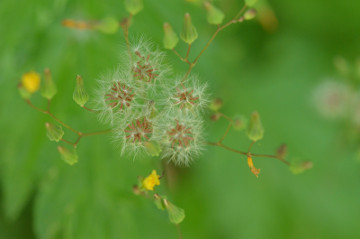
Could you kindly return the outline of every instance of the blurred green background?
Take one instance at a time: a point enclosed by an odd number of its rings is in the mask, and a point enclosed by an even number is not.
[[[293,175],[286,166],[273,159],[255,159],[255,165],[262,170],[259,179],[252,175],[243,157],[221,149],[208,147],[203,155],[189,168],[174,168],[171,185],[162,184],[160,189],[177,205],[185,209],[187,216],[181,225],[184,238],[360,238],[360,163],[355,158],[354,145],[349,144],[342,138],[342,127],[338,123],[322,119],[313,107],[311,99],[314,87],[323,79],[336,73],[331,62],[337,54],[353,60],[360,54],[360,0],[304,0],[300,1],[268,0],[279,22],[276,30],[267,31],[256,21],[235,25],[222,32],[200,60],[194,71],[204,81],[208,81],[212,96],[224,99],[224,112],[229,115],[242,114],[249,115],[254,109],[260,112],[265,130],[265,139],[254,146],[254,152],[271,154],[282,143],[288,143],[290,156],[313,161],[315,168],[301,175]],[[42,71],[46,66],[51,69],[59,91],[53,101],[52,110],[61,119],[78,129],[86,132],[104,128],[91,113],[84,111],[73,102],[72,97],[76,74],[82,75],[89,90],[95,90],[97,78],[117,66],[124,44],[122,32],[110,35],[89,31],[77,31],[61,27],[62,19],[93,20],[115,15],[119,20],[126,14],[121,0],[96,1],[92,0],[0,0],[0,7],[0,123],[0,239],[27,238],[51,239],[56,238],[96,239],[103,238],[153,238],[160,239],[177,238],[176,228],[168,221],[166,213],[157,210],[152,202],[132,194],[132,185],[136,183],[138,175],[146,175],[159,164],[157,158],[137,160],[121,157],[118,147],[112,143],[110,136],[96,136],[82,139],[78,149],[80,162],[71,167],[61,160],[54,143],[47,140],[44,123],[51,119],[28,107],[20,97],[16,88],[22,74],[30,70]],[[143,36],[162,46],[162,23],[167,20],[179,32],[182,26],[183,14],[189,11],[199,32],[199,38],[193,46],[191,57],[195,56],[204,45],[216,28],[207,25],[204,8],[181,0],[144,0],[146,8],[135,17],[130,30],[130,39],[136,39]],[[242,0],[224,0],[215,2],[227,15],[229,20],[242,6]],[[249,144],[244,133],[232,132],[226,140],[226,144],[246,150]],[[219,138],[226,127],[226,122],[208,123],[206,132],[208,139],[214,141]],[[187,66],[176,58],[172,52],[168,52],[167,60],[179,74],[185,71]],[[39,97],[34,97],[35,104],[44,107],[46,102]],[[177,50],[184,54],[187,47],[182,44]],[[72,139],[72,132],[66,132],[67,138]]]

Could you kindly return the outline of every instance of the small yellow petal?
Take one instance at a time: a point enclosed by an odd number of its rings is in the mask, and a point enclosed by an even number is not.
[[[157,174],[156,170],[153,170],[151,174],[144,179],[142,183],[143,187],[147,190],[153,191],[155,186],[160,185],[160,179],[159,181],[160,176],[158,175]]]
[[[248,165],[252,173],[253,173],[257,178],[260,172],[260,169],[255,168],[254,164],[253,163],[252,157],[250,156],[249,155],[247,159]]]
[[[25,90],[29,92],[29,93],[33,93],[39,90],[40,84],[40,76],[37,72],[33,71],[26,73],[22,75],[21,83]]]

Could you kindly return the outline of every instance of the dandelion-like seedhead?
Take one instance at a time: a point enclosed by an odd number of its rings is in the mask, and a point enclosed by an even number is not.
[[[138,86],[132,82],[131,76],[128,72],[117,69],[114,73],[103,76],[98,82],[99,86],[96,95],[97,95],[95,104],[97,109],[99,113],[99,118],[101,122],[109,124],[114,126],[114,119],[117,117],[126,117],[126,115],[131,114],[136,108],[140,106],[142,101],[141,96],[143,95],[140,88],[136,87]]]
[[[146,154],[152,156],[156,155],[170,160],[179,165],[187,165],[201,153],[202,113],[208,101],[205,94],[206,84],[201,83],[196,76],[190,76],[186,79],[171,77],[168,71],[169,67],[164,64],[164,54],[142,39],[130,48],[127,55],[123,56],[122,63],[115,72],[102,77],[99,81],[99,87],[96,103],[100,121],[111,125],[115,128],[114,141],[121,145],[121,152],[136,156]]]
[[[349,111],[349,107],[353,97],[353,93],[351,89],[345,84],[341,82],[338,82],[334,80],[329,80],[324,82],[315,89],[314,94],[314,102],[316,106],[320,113],[326,117],[331,118],[341,118],[347,115]]]
[[[177,165],[187,166],[197,157],[201,154],[203,143],[203,121],[195,116],[183,115],[175,115],[162,124],[165,128],[162,128],[162,138],[164,146],[162,157],[168,159],[173,162]]]
[[[158,84],[165,80],[168,72],[169,66],[164,65],[164,60],[165,54],[159,50],[152,44],[142,39],[137,41],[137,43],[132,45],[129,52],[127,57],[125,58],[128,63],[130,62],[132,64],[127,64],[132,77],[135,83],[145,89],[149,88],[153,90],[158,86]]]
[[[166,110],[171,111],[181,111],[186,114],[190,112],[195,113],[201,113],[209,102],[206,92],[207,84],[200,82],[196,76],[191,76],[184,81],[180,78],[176,79],[175,82],[168,86],[166,92],[167,93],[165,105],[166,105]]]

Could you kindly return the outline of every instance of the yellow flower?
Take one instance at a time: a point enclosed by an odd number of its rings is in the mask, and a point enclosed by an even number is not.
[[[22,75],[22,77],[21,81],[22,85],[27,92],[32,93],[36,92],[39,89],[40,85],[40,76],[37,72],[33,71],[29,72],[28,72]]]
[[[248,156],[247,159],[248,165],[252,173],[253,173],[257,178],[260,172],[260,169],[255,168],[255,167],[253,163],[252,157],[250,156]]]
[[[142,183],[143,187],[147,190],[149,190],[153,191],[155,186],[160,185],[160,179],[159,181],[160,176],[158,175],[157,174],[156,170],[153,170],[151,174],[144,179]]]

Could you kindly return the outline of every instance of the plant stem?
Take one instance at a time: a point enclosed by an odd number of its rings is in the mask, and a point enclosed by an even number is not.
[[[40,108],[39,108],[32,104],[32,102],[28,99],[25,100],[25,101],[29,106],[42,113],[48,115],[60,124],[73,132],[78,135],[78,136],[77,140],[73,143],[67,140],[63,139],[60,140],[62,141],[73,146],[75,149],[77,146],[77,145],[82,138],[84,137],[98,135],[104,134],[108,133],[112,131],[112,129],[110,129],[99,131],[87,133],[83,133],[79,131],[76,130],[63,122],[50,112],[50,100],[48,100],[47,109],[48,110],[44,110]],[[89,109],[90,111],[94,112],[93,110]],[[83,109],[85,107],[84,105]]]
[[[130,45],[129,38],[129,28],[131,20],[133,16],[131,13],[128,18],[125,18],[125,24],[121,27],[123,27],[124,35],[125,40],[127,49],[130,59],[131,63],[133,62],[132,58]]]
[[[181,230],[180,224],[176,224],[177,230],[178,231],[179,239],[183,239],[182,233]]]
[[[193,62],[188,61],[188,57],[190,52],[191,44],[189,44],[188,50],[186,56],[183,60],[184,61],[188,63],[189,65],[188,71],[186,73],[183,79],[183,81],[185,81],[189,75],[192,69],[196,64],[201,56],[206,50],[210,45],[218,34],[218,33],[226,28],[232,24],[239,22],[239,20],[240,16],[244,13],[247,8],[247,5],[244,5],[243,7],[235,17],[231,20],[222,26],[218,25],[218,28],[204,47],[197,56]]]
[[[91,109],[87,107],[85,105],[81,107],[90,112],[97,113],[99,112],[96,110]]]
[[[209,145],[220,147],[232,152],[243,155],[248,156],[254,157],[271,158],[277,159],[279,160],[288,166],[290,166],[290,163],[286,160],[275,155],[261,154],[257,154],[248,152],[240,151],[225,145],[220,142],[215,142],[217,143],[211,142],[207,142],[208,146]]]
[[[232,126],[232,121],[230,121],[226,130],[224,134],[218,142],[221,143],[222,143],[225,138],[229,132]]]

